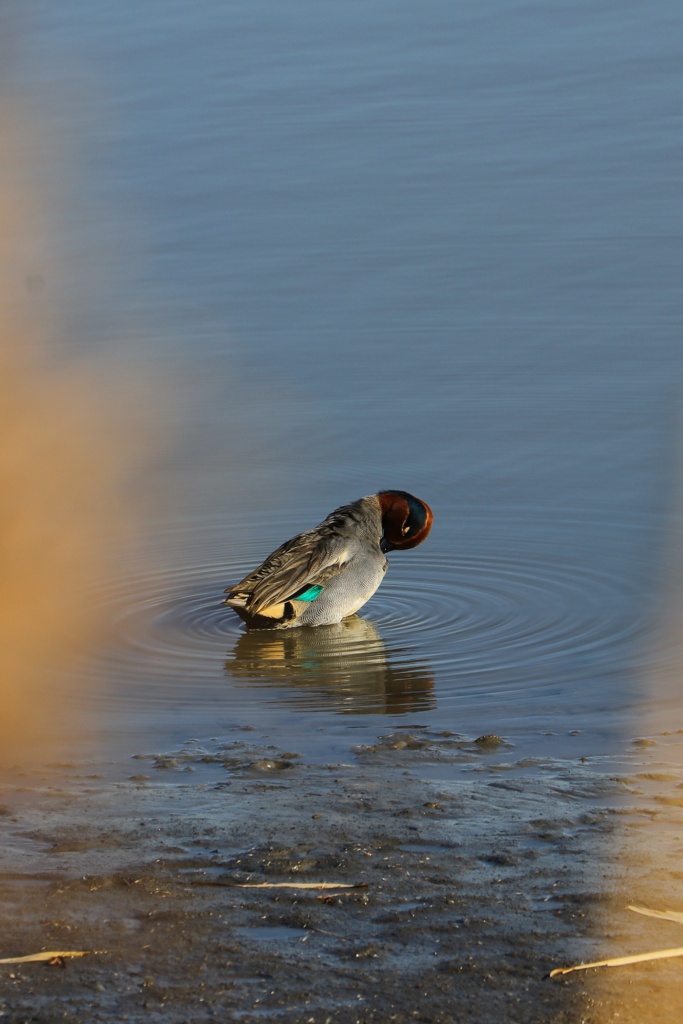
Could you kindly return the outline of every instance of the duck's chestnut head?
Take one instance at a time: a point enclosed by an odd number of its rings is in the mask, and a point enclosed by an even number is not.
[[[426,503],[405,491],[382,491],[377,494],[382,512],[383,535],[380,546],[384,552],[396,549],[404,550],[415,547],[424,541],[430,532],[433,520],[432,511]]]

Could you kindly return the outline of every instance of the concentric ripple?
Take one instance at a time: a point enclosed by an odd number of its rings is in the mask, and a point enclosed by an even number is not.
[[[108,642],[98,654],[96,670],[107,700],[125,708],[185,705],[255,710],[265,701],[296,708],[353,712],[412,712],[456,704],[458,709],[487,700],[530,707],[578,690],[594,694],[598,680],[630,670],[649,624],[642,608],[642,567],[609,548],[612,526],[591,524],[590,543],[577,543],[583,524],[553,521],[553,540],[536,544],[528,515],[519,519],[519,529],[490,517],[483,529],[480,517],[458,518],[458,547],[448,551],[437,535],[415,553],[390,555],[390,568],[382,587],[361,613],[338,627],[247,633],[239,619],[222,604],[222,590],[263,559],[269,547],[245,533],[238,558],[220,559],[223,530],[210,522],[185,528],[183,543],[169,542],[168,551],[192,544],[202,559],[144,574],[129,574],[96,596],[106,607],[110,626]],[[638,549],[639,524],[628,525],[630,551]]]
[[[524,675],[560,657],[583,663],[601,658],[616,663],[620,655],[631,655],[632,643],[643,624],[631,618],[638,587],[628,580],[600,571],[558,563],[495,557],[454,557],[445,561],[427,553],[417,573],[411,572],[408,588],[402,590],[398,581],[390,581],[381,597],[382,609],[374,618],[380,628],[411,632],[414,643],[427,635],[435,664],[453,667],[459,674],[519,670]]]

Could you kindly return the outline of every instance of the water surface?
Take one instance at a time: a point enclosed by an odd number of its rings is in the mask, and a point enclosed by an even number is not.
[[[667,561],[679,461],[681,207],[677,157],[681,11],[672,1],[641,5],[482,2],[473,10],[446,3],[314,4],[310,3],[90,4],[70,0],[57,6],[31,3],[17,32],[12,80],[70,149],[68,192],[55,228],[63,249],[59,286],[67,306],[62,343],[72,352],[116,352],[151,367],[175,426],[169,446],[147,483],[165,499],[148,520],[148,557],[122,559],[118,574],[89,598],[107,607],[111,636],[85,665],[79,705],[96,713],[101,735],[118,756],[252,725],[320,756],[392,721],[430,724],[473,735],[499,731],[530,750],[599,754],[634,727],[655,649],[649,638],[661,609],[660,574]],[[413,491],[432,505],[436,526],[424,547],[391,557],[386,581],[359,617],[336,628],[252,636],[220,603],[222,591],[288,537],[361,495],[392,487]],[[32,171],[47,182],[57,173],[50,164]]]

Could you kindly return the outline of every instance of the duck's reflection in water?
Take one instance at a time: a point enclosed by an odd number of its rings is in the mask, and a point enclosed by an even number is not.
[[[339,713],[378,713],[397,714],[429,710],[437,706],[433,695],[434,681],[430,666],[424,663],[392,663],[386,646],[372,621],[352,615],[337,625],[266,631],[248,631],[241,636],[225,663],[225,669],[235,683],[263,684],[286,690],[280,698],[284,703],[301,704]]]

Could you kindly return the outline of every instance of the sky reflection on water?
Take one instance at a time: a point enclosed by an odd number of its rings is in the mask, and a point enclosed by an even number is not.
[[[111,585],[114,646],[100,661],[112,706],[164,703],[183,688],[207,708],[243,708],[245,679],[277,680],[300,696],[308,660],[283,651],[283,669],[269,666],[222,620],[211,596],[288,536],[315,523],[337,505],[388,486],[423,494],[437,515],[429,546],[392,562],[388,581],[364,613],[386,649],[389,674],[413,673],[416,710],[437,708],[450,724],[480,732],[484,721],[525,729],[569,713],[598,735],[611,731],[639,691],[644,637],[657,610],[658,581],[673,505],[679,446],[681,210],[673,152],[681,72],[675,40],[682,13],[672,2],[616,13],[610,5],[503,4],[489,0],[472,11],[437,2],[419,13],[409,4],[382,2],[367,8],[248,3],[163,6],[71,2],[50,9],[37,3],[17,34],[11,80],[72,155],[60,216],[50,223],[63,249],[58,271],[47,282],[59,292],[62,348],[69,353],[107,351],[151,362],[175,425],[172,443],[147,480],[165,498],[150,520],[153,565],[142,579],[122,557],[119,583]],[[53,193],[60,177],[50,162],[32,168],[32,176]],[[249,713],[259,717],[264,690],[249,689]],[[118,594],[129,602],[117,625]]]

